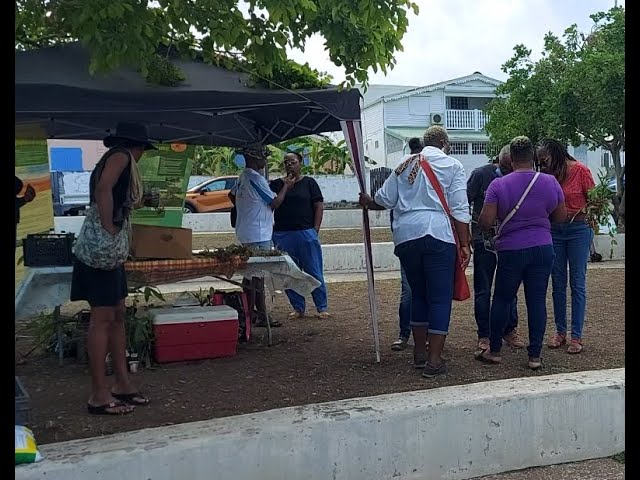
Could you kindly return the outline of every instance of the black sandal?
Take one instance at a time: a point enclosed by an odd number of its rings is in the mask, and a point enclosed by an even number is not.
[[[415,352],[414,350],[414,367],[417,369],[424,369],[427,363],[427,353],[425,352]]]
[[[111,395],[118,400],[124,404],[128,405],[139,406],[145,406],[149,404],[150,400],[143,396],[141,393],[137,392],[125,394],[116,394],[112,392]]]
[[[116,408],[121,407],[128,407],[128,405],[120,401],[121,402],[114,402],[97,406],[87,404],[88,413],[92,415],[102,415],[109,416],[107,415],[115,416],[124,415],[132,413],[135,409],[129,409],[121,411],[109,411]]]

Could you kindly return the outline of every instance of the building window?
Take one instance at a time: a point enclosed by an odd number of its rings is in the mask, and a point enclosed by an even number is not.
[[[468,155],[469,151],[468,150],[468,143],[466,142],[454,142],[450,144],[451,148],[451,155]]]
[[[448,102],[447,108],[451,110],[469,110],[469,102],[467,97],[447,97],[447,104]]]
[[[606,169],[609,169],[611,166],[611,157],[610,152],[606,151],[605,150],[602,154],[601,162],[601,166]]]
[[[386,153],[389,154],[397,152],[402,151],[404,146],[404,141],[393,136],[386,134]]]
[[[483,142],[473,142],[472,145],[472,154],[475,155],[487,155],[487,143]]]
[[[374,144],[375,149],[378,149],[379,147],[379,142],[377,139]]]

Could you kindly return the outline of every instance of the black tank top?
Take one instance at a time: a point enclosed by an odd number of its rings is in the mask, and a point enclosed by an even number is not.
[[[124,153],[130,160],[127,166],[123,171],[117,181],[112,190],[113,200],[113,223],[121,228],[123,221],[129,216],[131,209],[126,205],[128,198],[128,194],[130,179],[130,173],[132,157],[129,151],[123,148],[116,147],[109,150],[103,155],[92,172],[90,179],[90,200],[91,204],[95,204],[95,189],[107,161],[116,153]]]

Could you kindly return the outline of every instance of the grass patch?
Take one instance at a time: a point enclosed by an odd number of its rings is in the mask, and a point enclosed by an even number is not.
[[[625,464],[625,453],[624,451],[622,452],[617,454],[612,457],[613,459],[614,460],[620,463]]]

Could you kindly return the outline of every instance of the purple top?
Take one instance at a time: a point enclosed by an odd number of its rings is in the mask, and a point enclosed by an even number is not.
[[[515,250],[552,244],[550,215],[564,200],[563,190],[554,176],[546,174],[541,174],[518,210],[505,226],[496,242],[496,251]],[[492,204],[497,204],[497,218],[501,222],[515,206],[521,197],[536,172],[522,171],[511,173],[503,177],[494,179],[486,190],[485,203]]]

